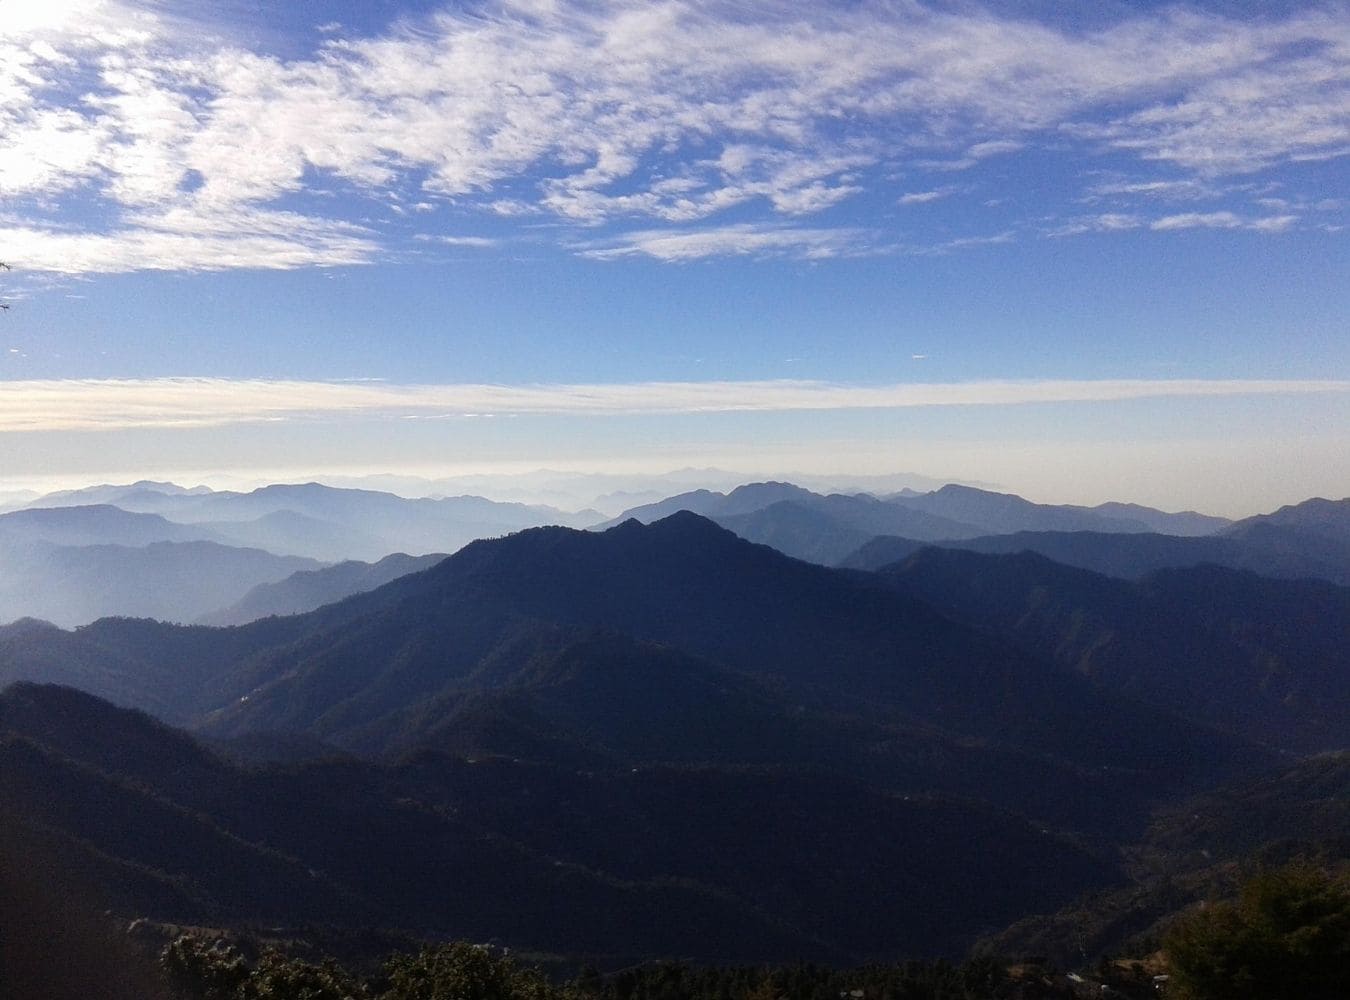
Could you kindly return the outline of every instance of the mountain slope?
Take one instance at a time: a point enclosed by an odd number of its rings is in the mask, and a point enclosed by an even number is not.
[[[994,554],[1013,554],[1025,551],[1035,552],[1059,563],[1125,579],[1137,579],[1157,570],[1211,564],[1283,579],[1316,578],[1350,586],[1350,554],[1340,554],[1329,544],[1304,540],[1295,545],[1268,543],[1257,531],[1246,536],[1180,537],[1148,533],[1075,532],[1027,532],[939,542],[942,547]],[[877,537],[840,562],[843,566],[859,569],[878,569],[907,557],[923,545],[914,539]]]
[[[641,768],[591,774],[494,758],[475,763],[426,753],[394,768],[349,761],[256,770],[236,769],[140,714],[116,710],[76,691],[20,685],[0,694],[0,780],[4,801],[29,825],[83,849],[91,878],[103,886],[114,909],[159,919],[299,921],[315,915],[338,926],[411,926],[428,932],[560,953],[744,961],[810,957],[842,961],[920,953],[959,953],[981,928],[1003,922],[1027,905],[1049,907],[1116,877],[1115,869],[1064,840],[995,810],[949,801],[888,796],[865,786],[776,769]]]
[[[988,629],[1115,689],[1193,719],[1304,751],[1350,746],[1350,590],[1320,581],[1279,581],[1215,566],[1162,570],[1131,583],[1068,567],[1035,554],[991,555],[928,547],[881,573],[904,593],[920,598],[957,620]]]
[[[295,620],[309,634],[296,644],[261,652],[231,672],[204,727],[213,736],[232,736],[259,730],[303,730],[340,745],[408,706],[482,686],[485,666],[501,660],[507,673],[532,652],[515,640],[539,624],[610,630],[643,641],[667,644],[786,689],[803,704],[929,726],[1096,766],[1166,771],[1166,781],[1189,781],[1229,754],[1203,732],[1181,731],[1138,706],[1103,694],[1085,679],[1058,669],[945,618],[869,578],[807,565],[742,540],[695,515],[679,514],[647,527],[632,521],[602,534],[543,528],[471,546],[430,570]]]
[[[1034,503],[1016,495],[999,493],[956,484],[949,484],[933,492],[893,497],[891,503],[974,525],[981,534],[1006,534],[1028,531],[1042,532],[1088,531],[1108,533],[1152,532],[1181,536],[1204,536],[1219,532],[1231,524],[1227,519],[1193,512],[1171,513],[1140,505],[1110,502],[1091,507]]]
[[[29,508],[0,515],[0,539],[12,542],[44,542],[65,546],[107,545],[140,546],[161,542],[211,541],[219,543],[225,540],[207,528],[173,522],[157,514],[131,512],[107,504],[51,508]]]
[[[244,624],[263,617],[303,613],[358,593],[372,590],[399,577],[429,568],[444,558],[444,554],[433,554],[417,557],[395,552],[373,564],[350,560],[319,569],[299,571],[281,580],[256,586],[234,604],[201,617],[199,623],[222,626]]]
[[[972,537],[981,533],[978,528],[952,519],[876,499],[869,495],[817,494],[787,483],[768,482],[743,485],[725,495],[702,490],[691,492],[630,510],[605,526],[617,525],[631,519],[647,524],[681,511],[699,514],[732,529],[760,525],[750,531],[768,532],[774,520],[796,521],[795,536],[799,539],[798,550],[787,553],[797,556],[813,547],[830,546],[832,551],[844,545],[833,536],[853,538],[863,535],[897,534],[928,540]]]
[[[212,610],[232,603],[256,585],[278,581],[296,572],[317,568],[315,561],[201,541],[177,542],[162,541],[140,546],[110,545],[63,546],[39,542],[0,546],[0,622],[33,616],[67,626],[81,625],[105,616],[132,616],[189,622]]]

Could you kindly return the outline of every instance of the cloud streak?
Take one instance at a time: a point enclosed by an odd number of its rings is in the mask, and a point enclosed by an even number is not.
[[[490,415],[570,415],[599,417],[628,415],[814,411],[962,406],[1014,406],[1055,403],[1102,403],[1149,398],[1350,393],[1350,380],[996,380],[950,383],[906,383],[872,386],[796,380],[724,382],[657,382],[617,384],[497,385],[481,384],[401,385],[378,382],[320,382],[194,378],[139,380],[39,380],[0,382],[0,433],[208,427],[242,423],[306,420],[482,417]]]

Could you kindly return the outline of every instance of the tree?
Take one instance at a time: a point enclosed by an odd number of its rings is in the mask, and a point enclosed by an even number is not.
[[[221,938],[186,933],[178,936],[165,947],[160,957],[160,964],[176,987],[195,1000],[234,1000],[242,986],[250,978],[250,970],[243,956],[236,947]]]
[[[276,951],[266,951],[261,957],[256,968],[240,995],[248,1000],[362,1000],[370,995],[362,984],[330,958],[326,958],[318,965],[287,957]]]
[[[1350,995],[1350,877],[1330,875],[1308,862],[1299,862],[1260,873],[1244,884],[1236,901],[1213,903],[1180,920],[1163,940],[1171,968],[1169,996],[1183,1000],[1342,1000]]]
[[[385,970],[389,985],[382,1000],[552,1000],[554,991],[542,976],[533,970],[521,969],[507,955],[485,946],[458,941],[444,945],[427,947],[414,955],[399,955],[390,960]]]

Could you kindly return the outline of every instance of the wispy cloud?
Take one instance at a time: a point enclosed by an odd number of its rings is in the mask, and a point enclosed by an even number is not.
[[[828,213],[913,171],[969,170],[991,160],[1056,149],[1058,155],[1113,151],[1179,176],[1116,186],[1115,195],[1178,197],[1189,187],[1288,164],[1350,155],[1350,12],[1340,3],[1250,21],[1170,7],[1092,29],[1070,31],[976,7],[873,2],[827,5],[702,0],[530,3],[503,0],[453,7],[374,37],[359,37],[335,22],[319,26],[309,57],[284,57],[174,19],[172,5],[128,0],[52,0],[6,5],[0,24],[0,198],[25,216],[6,233],[5,254],[25,267],[54,269],[59,247],[72,246],[64,272],[171,266],[170,244],[188,266],[287,267],[372,259],[386,235],[354,233],[314,209],[315,195],[402,196],[414,206],[434,196],[502,218],[543,214],[572,227],[706,224],[734,208],[765,234],[774,222]],[[306,215],[298,233],[234,231],[223,219]],[[161,222],[177,214],[212,220],[205,232]],[[909,193],[913,205],[937,188]]]
[[[1010,230],[997,233],[953,238],[939,243],[925,246],[913,246],[904,248],[903,253],[917,256],[940,255],[966,249],[1012,243],[1016,237]]]
[[[1285,214],[1252,217],[1239,215],[1227,209],[1205,213],[1191,212],[1168,215],[1149,220],[1138,214],[1124,213],[1104,213],[1073,218],[1067,222],[1045,230],[1045,235],[1052,237],[1074,236],[1089,233],[1109,233],[1146,228],[1156,232],[1176,232],[1193,229],[1224,230],[1244,230],[1261,233],[1278,233],[1286,231],[1299,221],[1299,215]]]
[[[1202,228],[1207,229],[1247,229],[1262,232],[1280,232],[1286,230],[1297,221],[1297,216],[1289,214],[1256,218],[1243,218],[1230,211],[1217,211],[1208,213],[1184,213],[1162,217],[1152,222],[1150,228],[1157,231],[1163,231]]]
[[[665,261],[676,262],[723,256],[789,256],[804,259],[825,259],[864,252],[866,232],[856,229],[819,229],[743,224],[697,230],[672,231],[648,230],[624,234],[608,244],[579,248],[582,255],[601,260],[641,255]]]
[[[131,224],[105,233],[47,230],[0,224],[0,245],[23,248],[14,258],[28,269],[60,274],[113,273],[147,270],[186,271],[215,271],[242,268],[288,269],[320,265],[361,264],[373,258],[378,245],[357,227],[289,213],[252,212],[234,216],[194,217],[177,212],[131,218]]]
[[[461,246],[477,248],[491,248],[499,245],[501,241],[494,238],[476,236],[419,234],[416,239],[421,242],[429,242],[452,246]]]
[[[905,206],[931,203],[948,197],[955,192],[954,188],[947,187],[923,191],[906,193],[898,199],[898,204]]]
[[[345,418],[435,418],[514,414],[565,414],[607,416],[626,414],[852,410],[952,406],[1005,406],[1073,402],[1107,402],[1147,398],[1350,393],[1350,380],[1049,380],[895,384],[871,386],[808,381],[683,382],[559,385],[397,385],[378,382],[318,382],[173,378],[145,380],[0,381],[0,432],[93,431],[133,428],[206,427],[248,422]]]
[[[1137,215],[1122,213],[1103,213],[1096,215],[1079,217],[1050,230],[1047,235],[1055,237],[1076,235],[1092,232],[1117,232],[1141,228],[1144,223]]]
[[[1162,200],[1193,200],[1220,196],[1222,192],[1210,185],[1193,179],[1166,179],[1102,182],[1091,185],[1087,192],[1087,199],[1094,200],[1109,197],[1139,197]]]

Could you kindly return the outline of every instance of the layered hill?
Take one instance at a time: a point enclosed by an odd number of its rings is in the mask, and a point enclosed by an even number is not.
[[[847,961],[908,953],[959,953],[981,927],[1005,921],[1027,904],[1056,905],[1078,890],[1114,879],[1114,869],[1073,844],[1003,812],[956,801],[890,795],[862,785],[783,769],[647,768],[584,772],[499,758],[472,761],[427,752],[394,767],[339,761],[281,769],[241,770],[209,754],[179,732],[69,689],[18,685],[0,695],[0,801],[22,825],[66,846],[70,863],[103,888],[115,909],[167,921],[314,920],[345,926],[383,925],[572,954],[636,957],[673,954],[720,962],[803,957]]]
[[[498,503],[474,497],[413,500],[375,491],[336,489],[315,484],[270,486],[248,493],[215,492],[146,481],[126,486],[105,485],[38,498],[37,505],[0,515],[0,622],[33,616],[68,626],[82,625],[102,616],[143,616],[168,620],[238,622],[262,615],[310,610],[430,564],[397,557],[402,551],[431,556],[455,550],[475,538],[499,536],[526,526],[555,523],[589,524],[600,516],[585,512],[573,515],[550,508]],[[350,564],[315,577],[297,579],[280,589],[248,596],[255,586],[277,583],[294,573],[319,569],[321,562],[354,563],[362,559],[382,561],[392,553],[397,556],[367,571]]]
[[[203,541],[156,541],[142,545],[61,545],[40,541],[7,544],[0,539],[0,623],[31,616],[72,628],[106,616],[133,616],[187,622],[236,601],[249,590],[319,566],[314,560]]]
[[[1259,529],[1249,532],[1206,537],[1183,537],[1144,533],[1130,534],[1091,532],[1025,532],[931,543],[893,536],[875,537],[838,563],[844,567],[875,570],[904,559],[928,544],[989,554],[1037,553],[1062,564],[1125,579],[1138,579],[1162,569],[1192,567],[1207,564],[1254,572],[1268,577],[1291,580],[1306,578],[1323,579],[1343,586],[1350,585],[1350,553],[1339,552],[1335,545],[1297,532]]]
[[[1204,722],[1302,752],[1350,747],[1350,589],[1315,580],[1281,581],[1211,565],[1156,571],[1137,581],[1120,580],[1059,564],[1036,554],[992,555],[929,547],[882,571],[882,577],[953,618],[991,631],[1115,690]]]
[[[221,759],[181,732],[78,693],[22,684],[0,697],[4,796],[29,828],[64,845],[120,911],[173,920],[370,923],[567,953],[747,960],[813,956],[841,961],[960,952],[975,939],[1032,912],[1047,912],[1123,878],[1121,847],[1143,831],[1153,808],[1260,772],[1280,759],[1252,738],[1302,750],[1339,740],[1345,590],[1318,583],[1292,585],[1212,568],[1128,583],[1026,557],[929,549],[884,575],[824,568],[749,542],[695,514],[679,513],[647,525],[631,520],[601,533],[542,527],[472,544],[429,567],[316,610],[225,629],[110,618],[70,632],[32,621],[0,629],[0,680],[61,680],[192,730],[200,740],[248,740],[256,762],[272,741],[288,764],[245,768]]]
[[[375,589],[401,576],[428,568],[446,557],[438,552],[418,557],[396,552],[374,563],[349,560],[320,569],[302,570],[276,582],[259,584],[232,605],[201,616],[197,619],[201,624],[220,625],[239,625],[270,616],[300,614],[343,599],[351,595]]]
[[[474,544],[431,569],[299,619],[315,627],[301,642],[260,652],[220,681],[218,707],[202,718],[205,731],[224,736],[265,729],[303,729],[341,746],[394,714],[461,690],[495,686],[536,655],[531,636],[538,625],[606,629],[646,642],[666,644],[792,692],[802,703],[997,741],[1098,766],[1138,769],[1184,760],[1213,762],[1204,733],[1178,733],[1127,701],[1113,701],[1089,681],[952,621],[872,580],[798,562],[742,540],[695,515],[679,514],[647,527],[632,521],[602,534],[537,528],[502,540]]]
[[[1206,536],[1229,526],[1228,520],[1191,512],[1169,513],[1137,505],[1112,503],[1094,507],[1036,504],[1017,496],[952,484],[928,493],[906,492],[881,499],[865,494],[823,496],[784,482],[746,484],[726,494],[701,489],[631,509],[611,525],[630,518],[647,523],[682,510],[706,516],[746,539],[772,546],[792,556],[825,565],[838,565],[878,536],[942,544],[1016,532],[1095,532],[1101,534],[1161,533],[1179,536]],[[849,564],[870,568],[885,564],[862,556]]]
[[[329,561],[352,559],[376,560],[395,552],[422,554],[453,551],[478,538],[497,536],[527,527],[550,524],[584,527],[602,519],[593,512],[569,513],[549,507],[497,502],[478,497],[407,498],[373,490],[344,489],[308,483],[270,485],[248,492],[165,489],[159,484],[141,484],[133,488],[101,487],[59,495],[50,502],[63,507],[83,505],[88,498],[114,503],[124,511],[157,515],[198,531],[196,536]]]

